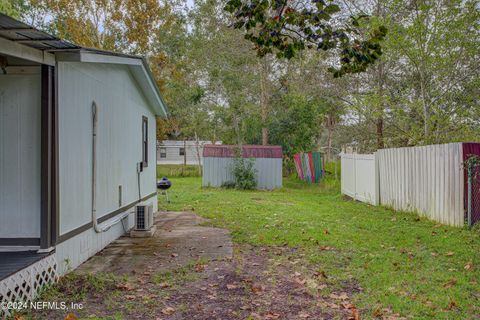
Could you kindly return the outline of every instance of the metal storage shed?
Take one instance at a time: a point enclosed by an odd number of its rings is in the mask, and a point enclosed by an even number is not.
[[[243,145],[241,154],[243,158],[247,158],[254,159],[254,167],[256,171],[257,185],[257,189],[272,189],[282,187],[282,159],[283,155],[281,146],[273,146]],[[203,153],[204,160],[203,177],[203,186],[221,187],[223,183],[234,180],[232,172],[233,161],[236,155],[236,145],[205,145]]]

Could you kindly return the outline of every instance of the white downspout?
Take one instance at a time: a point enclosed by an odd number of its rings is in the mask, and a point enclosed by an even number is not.
[[[98,122],[97,113],[97,106],[94,100],[92,103],[92,118],[93,122],[92,133],[92,220],[94,229],[96,233],[100,233],[104,231],[99,228],[97,220],[96,211],[96,146],[97,126]]]

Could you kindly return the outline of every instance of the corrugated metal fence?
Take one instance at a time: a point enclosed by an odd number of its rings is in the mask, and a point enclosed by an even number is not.
[[[462,167],[462,143],[457,143],[416,147],[378,150],[378,157],[380,196],[380,201],[382,205],[390,206],[397,210],[413,211],[439,222],[452,225],[462,226],[464,222],[464,177]]]
[[[389,206],[397,210],[412,211],[441,223],[459,226],[463,226],[465,217],[465,190],[463,160],[464,147],[462,143],[452,143],[448,144],[378,150],[374,155],[342,154],[342,193],[364,202]],[[378,196],[374,193],[378,190]]]

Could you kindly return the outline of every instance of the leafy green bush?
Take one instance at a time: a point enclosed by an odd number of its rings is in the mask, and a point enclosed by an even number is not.
[[[256,176],[256,171],[253,166],[254,166],[254,159],[247,159],[238,157],[234,159],[232,171],[235,181],[235,188],[242,190],[251,190],[255,189],[257,185]]]

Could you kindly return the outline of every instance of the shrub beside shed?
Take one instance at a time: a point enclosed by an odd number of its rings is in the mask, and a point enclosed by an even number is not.
[[[282,161],[283,155],[281,146],[242,145],[241,157],[244,158],[252,159],[256,173],[257,189],[273,189],[282,187]],[[220,187],[226,182],[234,181],[234,177],[232,173],[235,158],[238,152],[238,146],[234,145],[205,145],[203,152],[204,163],[203,170],[203,186]]]

